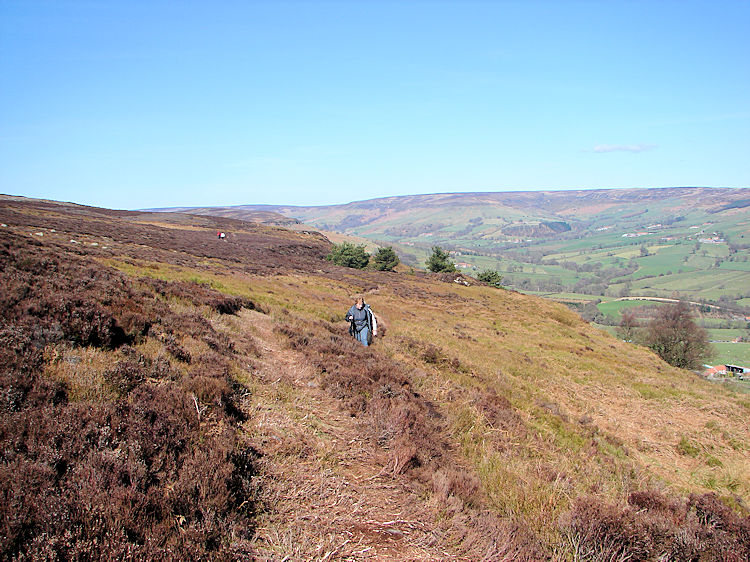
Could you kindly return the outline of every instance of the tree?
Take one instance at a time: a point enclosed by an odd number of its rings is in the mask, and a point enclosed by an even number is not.
[[[639,325],[635,313],[631,310],[624,310],[622,313],[621,320],[616,330],[618,336],[626,342],[630,342],[634,341]]]
[[[392,271],[401,262],[392,247],[379,248],[373,256],[372,258],[374,269],[381,271]]]
[[[429,271],[438,273],[441,272],[455,272],[456,270],[455,264],[451,261],[448,253],[438,246],[434,246],[432,249],[432,253],[427,260],[426,264]]]
[[[477,279],[491,286],[497,287],[497,288],[501,287],[501,283],[503,278],[496,270],[485,269],[480,273],[478,274]]]
[[[354,245],[344,241],[341,245],[334,244],[330,254],[325,258],[340,266],[363,269],[368,265],[370,256],[365,250],[365,245]]]
[[[689,306],[686,302],[681,301],[673,305],[660,306],[653,320],[647,325],[644,344],[653,350],[664,360],[674,366],[689,369],[698,369],[712,354],[713,350],[706,331],[694,322]]]

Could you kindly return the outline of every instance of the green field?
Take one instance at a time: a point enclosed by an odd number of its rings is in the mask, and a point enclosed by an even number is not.
[[[736,364],[750,368],[750,343],[712,343],[716,352],[710,361],[714,364]]]
[[[619,319],[624,309],[640,307],[646,305],[655,306],[659,304],[649,301],[636,300],[634,301],[616,301],[604,301],[598,304],[597,307],[604,315],[616,317]]]
[[[634,281],[631,286],[633,294],[668,297],[676,292],[685,297],[700,299],[716,300],[725,295],[733,296],[744,295],[750,290],[750,272],[743,272],[712,269],[711,270],[686,272],[641,279]]]

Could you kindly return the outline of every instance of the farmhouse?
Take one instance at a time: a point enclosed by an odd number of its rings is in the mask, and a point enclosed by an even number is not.
[[[711,378],[717,376],[722,376],[727,374],[727,370],[725,365],[721,365],[713,366],[705,365],[704,367],[706,368],[702,374],[703,377],[707,378]]]
[[[714,366],[704,365],[705,369],[701,376],[707,378],[711,378],[719,376],[724,376],[728,375],[737,377],[743,379],[746,374],[750,373],[750,369],[736,365],[726,364],[728,365],[720,365]]]

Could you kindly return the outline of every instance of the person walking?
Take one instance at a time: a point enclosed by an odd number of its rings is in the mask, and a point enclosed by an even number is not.
[[[367,346],[371,343],[373,336],[377,336],[377,321],[370,307],[364,302],[364,298],[360,296],[356,298],[354,305],[348,311],[346,315],[346,319],[350,324],[349,333],[359,341],[362,345]]]

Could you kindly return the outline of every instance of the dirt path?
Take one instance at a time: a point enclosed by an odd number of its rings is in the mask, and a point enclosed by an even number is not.
[[[270,316],[245,310],[240,316],[240,328],[251,333],[262,352],[253,374],[258,383],[252,390],[253,396],[248,398],[251,416],[245,428],[262,455],[263,485],[266,505],[257,530],[257,547],[267,560],[453,560],[461,558],[448,547],[434,522],[434,513],[409,487],[409,483],[383,471],[387,456],[369,442],[364,441],[358,428],[358,421],[340,408],[340,403],[319,388],[316,374],[303,354],[285,347],[285,337],[274,332],[274,321]]]

